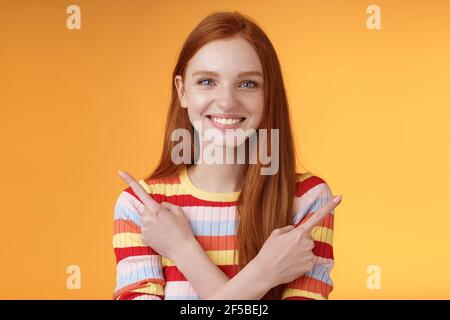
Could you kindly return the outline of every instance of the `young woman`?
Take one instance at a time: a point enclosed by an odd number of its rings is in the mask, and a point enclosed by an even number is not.
[[[250,19],[236,12],[230,13],[221,12],[212,14],[201,21],[188,37],[181,51],[173,73],[172,98],[168,115],[163,150],[159,164],[151,175],[138,181],[125,172],[118,173],[129,186],[118,197],[115,208],[113,245],[117,263],[117,283],[112,299],[326,299],[333,288],[330,272],[334,264],[332,243],[334,208],[340,203],[342,196],[333,197],[330,189],[324,180],[308,172],[300,174],[296,172],[295,154],[286,95],[280,66],[275,50],[265,33]],[[224,161],[228,152],[242,150],[247,150],[244,163]],[[262,173],[267,163],[259,155],[264,147],[271,158],[272,169],[268,175]],[[208,148],[213,151],[215,161],[198,161]],[[252,150],[250,140],[265,130],[268,135],[257,141],[257,148]],[[180,142],[174,132],[191,134]],[[235,134],[240,129],[246,133],[244,137]],[[216,135],[205,134],[210,128]],[[178,153],[184,161],[179,162]]]

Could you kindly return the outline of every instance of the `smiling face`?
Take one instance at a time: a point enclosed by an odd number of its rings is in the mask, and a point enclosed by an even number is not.
[[[187,66],[184,80],[181,75],[177,75],[174,80],[181,106],[187,108],[190,120],[196,130],[203,132],[203,141],[211,141],[217,145],[224,146],[224,140],[233,142],[235,147],[245,141],[241,139],[235,140],[231,129],[241,129],[245,131],[252,129],[258,129],[262,118],[264,102],[263,83],[263,70],[257,53],[248,41],[238,35],[234,37],[211,41],[205,45],[192,57]],[[210,129],[215,129],[220,139],[213,139],[209,136],[205,136],[204,132]]]

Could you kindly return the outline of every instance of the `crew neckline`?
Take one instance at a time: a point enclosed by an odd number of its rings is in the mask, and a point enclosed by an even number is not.
[[[242,191],[230,192],[211,192],[202,190],[195,186],[192,182],[188,174],[187,166],[183,166],[180,172],[180,181],[184,186],[186,188],[187,192],[193,195],[198,198],[206,200],[215,201],[230,202],[237,201],[241,192]]]

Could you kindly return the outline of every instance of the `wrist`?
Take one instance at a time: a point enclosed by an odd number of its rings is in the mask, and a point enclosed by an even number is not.
[[[257,256],[252,260],[248,264],[255,274],[256,280],[260,285],[261,288],[266,292],[277,285],[276,280],[273,276],[273,274],[270,269],[271,268],[268,268],[266,263],[260,258]]]
[[[177,248],[174,252],[173,256],[171,260],[180,268],[181,267],[190,260],[191,262],[193,257],[195,257],[195,253],[200,249],[201,249],[200,245],[194,237],[191,240],[183,242],[183,245]]]

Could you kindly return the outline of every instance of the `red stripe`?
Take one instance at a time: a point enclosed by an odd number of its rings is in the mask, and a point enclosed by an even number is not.
[[[327,214],[322,220],[321,222],[316,225],[316,226],[329,228],[329,229],[333,230],[334,222],[334,214]],[[309,219],[315,214],[315,211],[311,211],[302,218],[303,219],[293,226],[297,227],[299,225],[304,223]]]
[[[131,300],[137,297],[144,295],[149,295],[149,294],[138,292],[129,292],[125,293],[118,298],[118,300]],[[163,298],[162,296],[154,294],[153,296],[157,296],[161,298]]]
[[[314,299],[301,296],[290,296],[292,297],[288,297],[282,300],[314,300]]]
[[[313,251],[312,249],[314,255],[320,257],[328,259],[334,259],[333,254],[333,247],[329,244],[324,242],[318,241],[314,241],[314,246]]]
[[[167,196],[164,194],[149,194],[153,199],[159,203],[166,201],[174,204],[180,206],[201,206],[224,207],[234,206],[238,205],[238,201],[225,202],[219,201],[210,201],[197,198],[189,194],[186,194]],[[296,191],[295,196],[300,197],[309,190],[317,185],[326,182],[319,177],[315,176],[311,176],[303,181],[297,181],[295,187]],[[130,187],[123,190],[129,193],[138,200],[142,203],[142,202]],[[170,185],[172,183],[167,183],[167,181],[163,180],[159,183]]]
[[[317,279],[304,275],[303,275],[288,284],[287,288],[289,288],[301,290],[322,295],[324,297],[328,297],[329,293],[332,291],[333,287],[327,283]]]
[[[113,233],[114,235],[120,233],[136,233],[140,234],[142,229],[130,220],[119,219],[115,219],[114,222]]]
[[[158,284],[162,286],[166,285],[165,284],[165,281],[161,279],[151,278],[147,278],[121,288],[118,290],[114,292],[112,297],[114,300],[119,299],[122,297],[126,298],[128,294],[135,290],[143,288],[147,286],[151,283],[154,284]],[[162,295],[152,294],[163,298],[164,296]]]
[[[160,255],[150,247],[146,246],[141,247],[134,247],[118,248],[114,248],[115,253],[116,257],[116,263],[117,263],[126,258],[131,256],[150,255]],[[334,259],[333,252],[333,247],[327,243],[319,241],[314,241],[313,254],[319,257],[330,259]],[[235,265],[226,265],[224,266],[218,266],[229,276],[235,274],[233,269]],[[172,268],[175,266],[168,266],[165,268]]]
[[[150,247],[146,246],[142,246],[140,247],[134,247],[118,248],[114,248],[114,250],[116,257],[116,263],[117,263],[126,258],[131,256],[152,255],[159,255],[157,252]]]
[[[318,184],[325,183],[325,181],[319,177],[315,176],[311,176],[303,181],[297,181],[296,184],[296,197],[300,197],[301,196],[309,190],[314,187],[318,185]]]
[[[214,201],[210,201],[199,199],[188,194],[179,195],[167,196],[163,194],[149,194],[159,203],[165,201],[172,202],[167,200],[172,198],[177,201],[171,203],[181,206],[186,206],[190,205],[197,206],[204,206],[223,207],[237,205],[238,201],[228,202]],[[310,189],[321,183],[327,183],[321,178],[316,176],[312,176],[302,181],[297,181],[295,186],[296,192],[295,196],[299,197],[305,193]],[[148,185],[157,184],[163,184],[168,185],[181,184],[179,177],[179,175],[171,177],[158,179],[146,180],[145,181]],[[140,201],[140,200],[131,188],[130,186],[124,190],[132,195]]]
[[[232,250],[236,248],[237,239],[236,235],[213,236],[194,236],[205,251],[218,250]]]
[[[164,269],[164,277],[166,281],[166,283],[170,281],[188,281],[185,277],[179,270],[176,266],[166,266],[162,269]],[[234,277],[238,272],[238,266],[236,265],[219,265],[218,267],[230,278]]]
[[[171,203],[178,206],[199,206],[222,207],[229,207],[238,205],[238,201],[230,201],[226,202],[212,201],[200,199],[188,194],[184,194],[178,195],[167,196],[163,194],[149,194],[156,202],[160,203],[164,201]],[[124,190],[130,194],[135,198],[142,203],[142,202],[130,187]]]
[[[166,197],[167,201],[179,206],[200,206],[221,207],[228,207],[237,206],[239,202],[237,201],[212,201],[200,199],[188,194],[183,194],[185,195],[178,195],[168,196]]]

